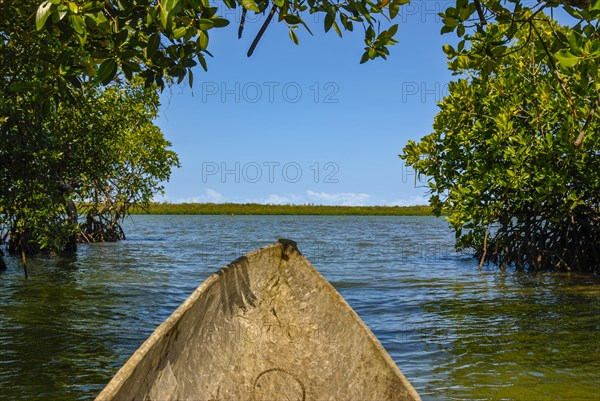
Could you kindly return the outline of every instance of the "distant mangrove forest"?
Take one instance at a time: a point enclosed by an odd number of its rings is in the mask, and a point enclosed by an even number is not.
[[[249,203],[245,204],[229,203],[150,203],[147,208],[136,207],[131,209],[131,214],[211,215],[378,215],[401,216],[417,216],[432,215],[432,209],[428,206],[339,206],[309,205],[280,205]]]

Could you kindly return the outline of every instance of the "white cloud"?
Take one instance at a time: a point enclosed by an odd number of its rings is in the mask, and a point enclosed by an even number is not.
[[[275,194],[270,194],[264,202],[266,204],[289,204],[292,202],[290,198],[286,196],[282,196]]]
[[[179,199],[173,203],[218,203],[231,202],[252,203],[280,205],[285,204],[299,205],[306,204],[329,205],[352,206],[384,205],[387,206],[404,206],[429,205],[428,198],[423,196],[412,196],[391,201],[379,198],[375,199],[371,195],[364,193],[356,193],[348,192],[336,193],[320,192],[307,190],[304,195],[299,195],[291,193],[273,193],[262,199],[227,199],[219,192],[211,188],[207,188],[202,195]],[[165,196],[154,200],[174,202]]]
[[[188,198],[183,198],[179,199],[176,203],[218,203],[223,202],[223,195],[220,193],[210,188],[205,190],[205,195],[196,196]]]
[[[266,198],[262,199],[250,198],[245,199],[242,203],[248,203],[267,204],[280,205],[287,204],[296,205],[306,203],[306,201],[297,195],[293,194],[285,193],[287,194],[269,194]]]
[[[309,190],[306,192],[310,203],[313,203],[330,205],[355,206],[366,205],[370,197],[370,194],[358,193],[334,193],[316,192]]]
[[[210,188],[209,187],[206,191],[206,197],[212,201],[216,202],[222,200],[223,197],[222,194]]]

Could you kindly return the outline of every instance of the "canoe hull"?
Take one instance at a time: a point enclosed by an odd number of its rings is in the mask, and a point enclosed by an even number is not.
[[[127,400],[249,400],[420,400],[418,395],[371,332],[335,289],[316,271],[291,242],[283,241],[245,255],[205,281],[141,346],[97,398],[98,401]]]

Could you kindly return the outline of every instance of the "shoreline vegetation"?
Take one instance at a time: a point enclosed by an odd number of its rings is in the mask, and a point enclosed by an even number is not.
[[[249,203],[245,204],[227,203],[151,203],[147,208],[138,207],[130,209],[130,214],[135,215],[147,214],[156,215],[354,215],[358,216],[369,215],[394,216],[427,216],[432,215],[431,206],[331,206],[307,204],[303,205],[280,205]]]

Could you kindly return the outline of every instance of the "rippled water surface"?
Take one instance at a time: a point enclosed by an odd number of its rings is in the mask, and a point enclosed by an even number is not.
[[[453,252],[453,236],[443,220],[424,217],[253,216],[137,216],[126,224],[127,240],[119,243],[82,246],[76,257],[29,259],[30,280],[25,281],[17,259],[7,258],[8,270],[0,274],[0,399],[31,400],[68,400],[93,398],[149,334],[211,273],[244,253],[282,238],[293,238],[317,269],[335,286],[369,326],[425,400],[517,400],[521,401],[600,400],[600,278],[569,275],[536,275],[498,272],[490,267],[479,273],[475,259]]]

